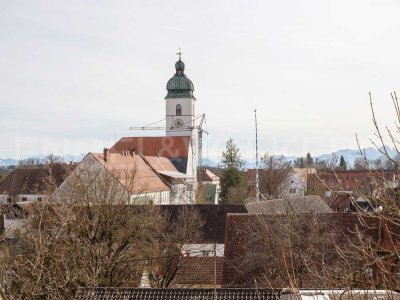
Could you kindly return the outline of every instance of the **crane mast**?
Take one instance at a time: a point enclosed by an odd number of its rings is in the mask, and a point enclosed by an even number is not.
[[[185,128],[181,128],[173,127],[167,129],[172,129],[173,129],[177,131],[190,131],[197,130],[198,142],[198,166],[201,167],[202,163],[202,158],[203,136],[203,132],[207,134],[209,134],[209,132],[203,129],[204,124],[205,120],[205,114],[201,114],[201,115],[195,117],[192,121],[194,121],[198,119],[200,119],[199,125],[188,126]],[[159,122],[153,123],[148,126],[134,127],[130,127],[129,130],[166,130],[167,128],[164,126],[150,126],[157,123],[165,120],[166,119],[158,121]]]

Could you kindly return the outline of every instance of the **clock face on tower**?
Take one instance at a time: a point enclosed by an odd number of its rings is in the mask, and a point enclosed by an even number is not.
[[[179,128],[183,127],[184,123],[183,120],[178,118],[179,119],[175,119],[174,122],[174,127]]]

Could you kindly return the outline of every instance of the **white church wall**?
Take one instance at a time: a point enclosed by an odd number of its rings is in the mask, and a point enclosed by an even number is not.
[[[195,113],[194,110],[194,98],[169,98],[165,100],[166,102],[166,136],[191,136],[191,130],[186,127],[193,127],[193,117]],[[176,119],[181,119],[184,124],[182,128],[176,128],[174,123]],[[182,114],[178,116],[176,114],[176,107],[180,103],[181,107]]]

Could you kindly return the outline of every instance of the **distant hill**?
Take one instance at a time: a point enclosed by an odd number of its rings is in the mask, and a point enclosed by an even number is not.
[[[342,149],[334,152],[315,156],[311,153],[314,159],[325,160],[331,160],[333,155],[334,155],[339,159],[342,154],[344,158],[349,166],[353,166],[355,161],[360,155],[358,149]],[[370,160],[375,160],[383,156],[377,149],[370,147],[364,149],[367,157]],[[203,166],[216,167],[220,164],[220,157],[213,157],[211,158],[203,158],[202,163]],[[62,161],[67,162],[80,162],[86,154],[82,154],[78,155],[65,155],[61,156]],[[11,158],[3,159],[0,158],[0,167],[6,167],[12,165],[18,165],[19,160]],[[245,164],[245,168],[255,168],[256,164],[255,161],[248,160],[244,160]],[[395,157],[397,154],[395,150],[389,147],[387,147],[388,152],[390,156]],[[41,160],[45,160],[47,155],[38,155],[31,158]],[[285,156],[287,161],[293,161],[299,157],[293,156]]]
[[[5,167],[13,165],[17,165],[18,164],[18,160],[10,158],[6,158],[8,159],[0,159],[0,167]]]
[[[311,154],[313,159],[324,160],[331,160],[333,156],[337,156],[338,161],[342,155],[349,166],[353,166],[356,159],[361,157],[358,149],[341,149],[330,153],[313,156],[312,151]],[[382,153],[376,148],[369,147],[364,149],[366,155],[369,160],[375,160],[382,157]],[[210,166],[215,167],[220,162],[218,158],[213,158],[206,160],[208,159],[203,160],[203,166]],[[248,160],[244,160],[245,164],[245,168],[255,168],[256,166],[255,161]],[[395,157],[398,153],[390,147],[387,147],[388,154],[392,157]],[[293,156],[285,156],[287,161],[293,161],[299,157]],[[305,152],[304,156],[307,154]]]
[[[325,154],[317,156],[315,157],[321,160],[327,160],[331,159],[334,154],[338,159],[342,156],[343,156],[346,161],[348,165],[354,165],[355,160],[361,156],[358,149],[357,150],[347,149],[342,149],[344,150],[339,150],[329,154]],[[363,149],[368,160],[374,160],[378,159],[382,157],[382,153],[377,149],[375,148],[369,147],[364,149]],[[396,157],[397,153],[393,148],[387,147],[388,154],[392,157]]]
[[[81,154],[79,155],[65,155],[61,156],[61,160],[64,162],[68,163],[69,162],[80,162],[86,154]],[[14,165],[18,165],[19,161],[19,160],[11,158],[3,159],[0,158],[0,167],[4,168],[10,166]],[[48,155],[44,155],[40,154],[42,155],[38,155],[30,157],[28,158],[32,158],[39,161],[45,161],[47,156]]]

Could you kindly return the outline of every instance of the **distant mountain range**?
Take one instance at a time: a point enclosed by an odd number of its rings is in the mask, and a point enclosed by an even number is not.
[[[61,160],[67,163],[70,162],[80,162],[82,159],[86,154],[75,155],[71,155],[67,154],[67,155],[60,156]],[[6,167],[14,165],[18,165],[20,160],[11,158],[1,159],[0,157],[0,167]],[[34,157],[29,157],[29,159],[32,158],[35,160],[40,161],[45,161],[48,155],[44,155],[40,154],[42,155],[32,156]]]
[[[316,159],[321,160],[331,160],[334,155],[339,159],[342,155],[349,166],[354,165],[355,160],[360,157],[359,150],[357,149],[342,149],[331,153],[314,156],[311,154],[314,160]],[[375,160],[383,156],[378,149],[370,147],[363,149],[366,155],[369,160]],[[78,155],[66,155],[60,156],[62,161],[67,162],[80,162],[86,154],[82,154]],[[204,166],[217,167],[220,162],[220,157],[213,157],[208,159],[204,158],[202,165]],[[11,158],[1,159],[0,157],[0,167],[6,167],[12,165],[18,165],[19,160]],[[244,160],[246,168],[255,168],[256,164],[255,161]],[[390,156],[395,157],[398,153],[390,147],[387,147],[387,150]],[[36,160],[43,161],[46,159],[46,155],[39,155],[32,157]],[[293,156],[285,156],[287,161],[294,161],[299,157]]]
[[[321,160],[325,160],[330,161],[334,155],[336,156],[339,162],[340,157],[343,156],[348,166],[353,166],[356,159],[360,157],[360,153],[358,149],[342,149],[331,153],[314,156],[311,154],[314,160],[316,159]],[[376,148],[369,147],[362,150],[366,152],[365,153],[367,158],[372,161],[382,157],[382,153]],[[211,159],[203,159],[203,165],[206,166],[216,167],[220,162],[220,158],[213,158]],[[244,160],[246,168],[256,168],[256,161]],[[386,147],[388,154],[392,157],[397,156],[397,152],[390,147]],[[285,156],[286,161],[290,161],[292,162],[299,158],[298,156]]]

